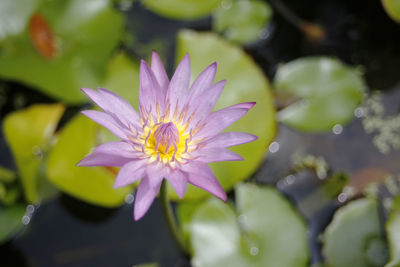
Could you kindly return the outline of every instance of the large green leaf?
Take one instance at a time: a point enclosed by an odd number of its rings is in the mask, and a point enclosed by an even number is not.
[[[384,7],[386,11],[391,18],[398,23],[400,23],[400,0],[381,0]]]
[[[36,202],[40,199],[38,185],[41,165],[43,161],[44,154],[48,149],[58,122],[65,109],[63,105],[59,104],[53,104],[49,105],[35,105],[26,109],[14,112],[6,116],[4,120],[4,129],[5,137],[10,147],[15,160],[25,193],[26,200],[29,202]]]
[[[78,115],[66,126],[60,134],[58,142],[49,154],[47,169],[47,177],[57,188],[75,197],[91,203],[107,207],[115,207],[121,205],[124,201],[125,196],[131,191],[131,187],[125,187],[117,189],[113,188],[115,173],[113,169],[102,167],[77,167],[76,165],[96,144],[96,138],[100,126],[97,125],[92,121],[82,115]]]
[[[399,267],[400,265],[400,196],[397,196],[395,199],[393,210],[387,223],[386,226],[390,250],[391,259],[390,262],[384,267]]]
[[[21,220],[25,212],[25,207],[22,205],[16,205],[5,208],[1,208],[0,206],[0,244],[4,242],[8,239],[20,229],[22,225]]]
[[[21,32],[25,27],[30,17],[34,11],[37,7],[41,0],[2,0],[0,3],[0,41],[7,38],[7,37],[15,35]]]
[[[363,79],[359,72],[353,68],[345,65],[336,59],[324,57],[309,57],[307,58],[301,58],[285,64],[278,68],[274,81],[275,88],[278,95],[296,101],[281,111],[280,110],[278,117],[280,121],[298,130],[312,132],[330,131],[335,124],[346,124],[353,116],[354,110],[363,99],[363,93],[365,86]]]
[[[323,236],[323,250],[328,267],[362,267],[383,266],[387,259],[387,253],[384,241],[381,235],[381,231],[377,204],[375,200],[365,198],[353,201],[341,208],[336,212],[332,221],[327,228]]]
[[[269,5],[265,2],[255,0],[228,0],[228,7],[221,7],[214,13],[213,28],[218,32],[222,33],[227,38],[235,42],[247,44],[259,40],[262,34],[262,30],[266,28],[272,16],[272,10]]]
[[[154,12],[166,17],[173,19],[197,19],[208,15],[214,10],[221,4],[222,0],[166,0],[142,0],[142,3],[149,9]]]
[[[264,187],[248,184],[239,184],[236,189],[236,211],[228,204],[214,198],[200,205],[191,218],[189,225],[193,252],[192,265],[196,267],[205,266],[209,267],[216,266],[225,266],[238,267],[247,266],[262,267],[266,266],[283,267],[292,267],[307,266],[308,256],[308,249],[305,223],[285,198],[273,188]]]
[[[31,85],[52,96],[70,102],[78,102],[84,100],[84,95],[80,92],[79,87],[95,87],[99,85],[104,75],[106,65],[112,51],[116,46],[120,38],[123,27],[122,15],[111,8],[108,0],[69,0],[65,1],[43,1],[35,13],[46,21],[54,38],[54,45],[56,52],[52,58],[45,58],[34,48],[29,32],[28,25],[24,25],[18,34],[0,42],[0,77],[7,79],[17,80]],[[24,0],[2,0],[6,3],[7,10],[2,11],[6,13],[12,13],[14,9],[23,9],[26,4]],[[12,6],[7,2],[13,2]]]
[[[205,68],[214,61],[218,61],[218,68],[216,80],[227,79],[227,84],[215,108],[218,109],[242,102],[247,102],[256,101],[257,103],[253,109],[245,116],[226,130],[231,131],[248,132],[257,135],[259,139],[251,143],[235,147],[232,150],[243,156],[244,161],[238,162],[224,162],[211,164],[215,174],[225,189],[230,190],[236,183],[249,177],[258,167],[265,155],[265,150],[276,134],[276,129],[275,110],[269,83],[262,71],[251,58],[247,55],[240,48],[229,43],[220,38],[216,35],[211,33],[198,33],[186,30],[180,32],[178,36],[177,59],[179,60],[188,52],[191,58],[192,80]],[[207,196],[206,192],[189,185],[185,199],[187,200]]]

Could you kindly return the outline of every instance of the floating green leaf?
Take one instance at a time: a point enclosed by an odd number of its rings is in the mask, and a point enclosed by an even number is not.
[[[275,110],[268,81],[254,61],[239,48],[225,41],[214,34],[210,33],[198,33],[186,30],[179,33],[178,38],[177,62],[183,57],[185,53],[189,53],[191,58],[192,78],[194,78],[205,68],[214,61],[218,61],[218,68],[216,80],[227,79],[227,84],[215,108],[218,109],[242,102],[256,101],[257,103],[253,109],[243,118],[227,129],[229,131],[249,132],[258,136],[258,140],[254,142],[233,148],[232,150],[243,156],[244,161],[238,162],[224,162],[211,164],[215,174],[225,189],[229,190],[239,181],[246,179],[256,170],[264,157],[266,148],[275,136],[276,131]],[[206,196],[206,192],[189,185],[185,199],[188,200]]]
[[[35,202],[40,199],[39,192],[40,190],[38,185],[42,160],[45,153],[49,148],[50,143],[59,120],[64,111],[65,107],[60,104],[43,105],[35,105],[23,110],[18,111],[8,114],[4,120],[4,129],[5,137],[10,147],[15,160],[22,183],[27,202]]]
[[[384,7],[389,16],[395,21],[399,23],[400,23],[400,0],[381,0]]]
[[[3,208],[0,207],[0,244],[4,242],[8,239],[18,231],[22,225],[21,220],[25,212],[25,207],[22,205],[14,205],[14,206]]]
[[[189,223],[193,252],[192,265],[196,267],[229,266],[233,267],[252,266],[296,267],[307,266],[308,256],[306,225],[286,199],[273,188],[264,187],[248,184],[239,184],[236,189],[236,200],[237,212],[228,204],[213,198],[204,203],[195,211],[190,222],[182,222]]]
[[[222,0],[200,0],[202,1],[194,0],[142,0],[142,2],[147,8],[156,13],[169,18],[174,19],[197,19],[209,15],[213,11],[221,4]]]
[[[0,41],[7,38],[7,37],[15,35],[21,32],[25,27],[30,17],[40,2],[40,0],[2,0],[0,3]]]
[[[18,34],[0,42],[0,77],[20,81],[36,87],[45,93],[68,102],[79,102],[85,99],[79,88],[84,87],[97,87],[102,80],[108,60],[112,51],[116,46],[120,38],[123,27],[122,15],[111,8],[108,0],[69,0],[65,1],[44,1],[35,12],[42,20],[46,21],[53,37],[53,41],[47,40],[49,46],[54,47],[56,53],[50,58],[45,58],[35,49],[31,37],[33,31],[29,29],[29,25],[24,25]],[[5,4],[10,9],[5,10],[6,13],[12,13],[12,8],[23,9],[27,1],[19,0],[5,0],[14,4]],[[36,35],[45,30],[41,23],[34,31]]]
[[[319,132],[331,130],[334,125],[347,123],[353,116],[354,109],[359,105],[363,98],[363,93],[365,86],[363,79],[359,72],[353,68],[345,65],[336,59],[323,57],[310,57],[306,58],[301,58],[285,64],[278,68],[275,78],[274,84],[277,94],[295,101],[290,105],[279,112],[278,119],[284,123],[298,130],[310,132]]]
[[[82,115],[78,115],[66,126],[60,134],[58,142],[49,154],[47,169],[47,176],[54,185],[62,191],[88,202],[107,207],[115,207],[122,204],[126,195],[131,191],[131,187],[127,187],[116,189],[113,188],[115,173],[114,169],[102,167],[77,167],[76,164],[96,145],[95,140],[100,126],[97,125],[92,121]]]
[[[266,28],[272,16],[272,10],[266,2],[249,0],[228,0],[225,4],[218,9],[214,14],[213,27],[216,31],[222,33],[226,38],[235,42],[247,44],[254,42],[260,39],[260,35],[262,35],[262,30]]]
[[[377,204],[375,200],[365,198],[353,201],[341,208],[336,212],[332,221],[325,231],[323,238],[323,251],[327,262],[327,266],[334,267],[362,267],[383,266],[387,259],[387,253],[384,240],[381,235],[381,231]]]
[[[399,267],[400,265],[400,209],[400,196],[396,196],[394,203],[393,210],[388,221],[386,225],[386,229],[389,243],[391,259],[390,262],[384,267]]]

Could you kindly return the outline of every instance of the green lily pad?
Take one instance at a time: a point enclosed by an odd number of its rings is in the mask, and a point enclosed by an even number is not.
[[[214,61],[218,61],[218,69],[216,77],[216,81],[226,79],[227,81],[225,88],[219,100],[216,105],[215,110],[223,108],[238,103],[255,101],[258,103],[246,115],[227,129],[227,131],[232,131],[247,132],[258,136],[258,140],[250,143],[232,148],[233,151],[241,155],[245,161],[235,162],[223,162],[210,164],[216,176],[226,190],[230,190],[236,183],[249,177],[259,166],[265,155],[266,149],[275,136],[276,132],[276,127],[275,110],[269,82],[262,71],[250,57],[242,50],[238,47],[233,45],[214,34],[210,33],[197,33],[193,31],[185,30],[178,33],[177,54],[177,62],[188,52],[191,58],[192,80],[205,68]],[[194,200],[208,195],[208,193],[193,186],[189,186],[186,194],[184,200]]]
[[[2,0],[0,3],[0,41],[7,38],[7,37],[15,35],[21,32],[25,27],[30,17],[40,2],[40,0]]]
[[[345,65],[336,59],[324,57],[309,57],[307,58],[301,58],[285,64],[278,68],[274,81],[275,90],[278,95],[294,100],[294,102],[279,112],[278,119],[284,123],[300,131],[313,132],[317,132],[330,131],[337,124],[345,124],[352,119],[354,110],[360,103],[363,99],[363,95],[365,84],[361,74],[355,69]]]
[[[400,265],[400,230],[399,232],[400,226],[400,196],[397,196],[395,199],[393,210],[388,221],[386,225],[386,229],[388,237],[390,252],[391,260],[384,266],[387,267],[399,267]]]
[[[392,19],[398,23],[400,23],[400,0],[381,0],[384,8],[387,13]]]
[[[18,232],[18,231],[22,226],[21,220],[23,216],[25,213],[25,207],[22,205],[16,205],[5,208],[1,208],[0,206],[0,244],[8,240],[13,235]]]
[[[212,198],[200,205],[191,218],[190,222],[182,222],[189,224],[193,252],[192,265],[196,267],[229,266],[233,267],[252,266],[296,267],[307,266],[308,258],[308,251],[306,231],[306,225],[287,200],[275,189],[248,184],[239,184],[236,189],[236,200],[237,212],[232,206],[214,198]]]
[[[112,169],[103,167],[79,167],[75,165],[94,148],[97,134],[100,126],[82,115],[78,115],[70,122],[65,127],[60,134],[58,141],[48,156],[47,167],[47,177],[58,189],[82,200],[98,205],[109,207],[115,207],[122,204],[126,195],[132,191],[130,187],[115,189],[113,187],[116,172]]]
[[[142,0],[142,2],[145,7],[158,14],[172,19],[182,19],[189,20],[201,18],[206,16],[210,14],[221,4],[222,0],[202,0],[200,1],[196,0]]]
[[[225,4],[226,8],[221,6],[213,15],[213,29],[218,32],[222,33],[226,38],[235,42],[245,44],[251,43],[259,40],[263,30],[267,27],[272,17],[273,12],[271,8],[266,2],[249,0],[230,0]]]
[[[36,26],[34,32],[39,36],[41,30],[50,34],[54,38],[47,40],[46,44],[56,50],[46,59],[34,46],[30,35],[33,31],[30,26],[34,25],[26,21],[19,33],[0,42],[0,78],[14,80],[26,83],[51,96],[67,102],[77,103],[86,100],[78,88],[83,87],[95,87],[99,85],[103,78],[105,71],[105,67],[112,52],[120,39],[123,28],[123,20],[122,15],[112,8],[109,0],[89,0],[85,1],[75,0],[65,1],[42,1],[40,7],[34,11],[49,29],[46,31],[43,23]],[[26,0],[6,0],[6,2],[13,2],[13,6],[7,3],[5,13],[12,13],[13,8],[24,9]]]
[[[341,208],[336,212],[332,221],[324,232],[323,239],[323,251],[328,266],[333,267],[362,267],[383,266],[387,260],[387,253],[384,240],[381,235],[381,231],[377,204],[375,200],[365,198],[353,201]]]
[[[5,137],[14,157],[22,183],[25,195],[27,201],[33,203],[40,199],[39,193],[40,189],[38,183],[44,155],[49,148],[55,130],[60,118],[64,111],[65,107],[61,104],[53,104],[49,105],[35,105],[23,110],[17,111],[7,115],[4,121],[4,131]]]

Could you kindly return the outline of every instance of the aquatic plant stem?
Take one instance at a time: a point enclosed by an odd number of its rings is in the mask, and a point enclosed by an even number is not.
[[[160,197],[163,214],[165,218],[168,228],[175,242],[178,246],[180,248],[181,252],[185,257],[189,258],[190,254],[188,250],[187,246],[186,246],[181,233],[178,227],[175,216],[174,216],[168,197],[167,183],[166,179],[164,179],[161,186],[160,193]]]

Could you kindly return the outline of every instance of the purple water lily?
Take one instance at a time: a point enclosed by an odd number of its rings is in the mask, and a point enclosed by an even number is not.
[[[83,114],[106,128],[122,140],[97,146],[92,153],[79,162],[79,166],[110,166],[121,167],[113,186],[117,188],[133,183],[141,178],[137,191],[134,209],[134,217],[136,221],[146,213],[156,196],[164,177],[171,184],[180,198],[184,196],[188,183],[197,186],[226,201],[226,194],[207,163],[222,161],[230,161],[243,160],[241,156],[227,149],[229,147],[254,141],[257,137],[248,133],[234,132],[220,132],[242,117],[254,106],[254,102],[241,103],[213,112],[212,109],[219,97],[225,85],[225,80],[213,84],[216,72],[217,64],[213,63],[200,74],[190,87],[190,60],[188,54],[183,58],[171,80],[169,80],[159,55],[153,52],[150,68],[142,59],[140,67],[139,105],[140,115],[136,112],[128,102],[119,96],[107,90],[99,88],[97,92],[91,89],[82,89],[103,111],[90,110],[82,111]]]

